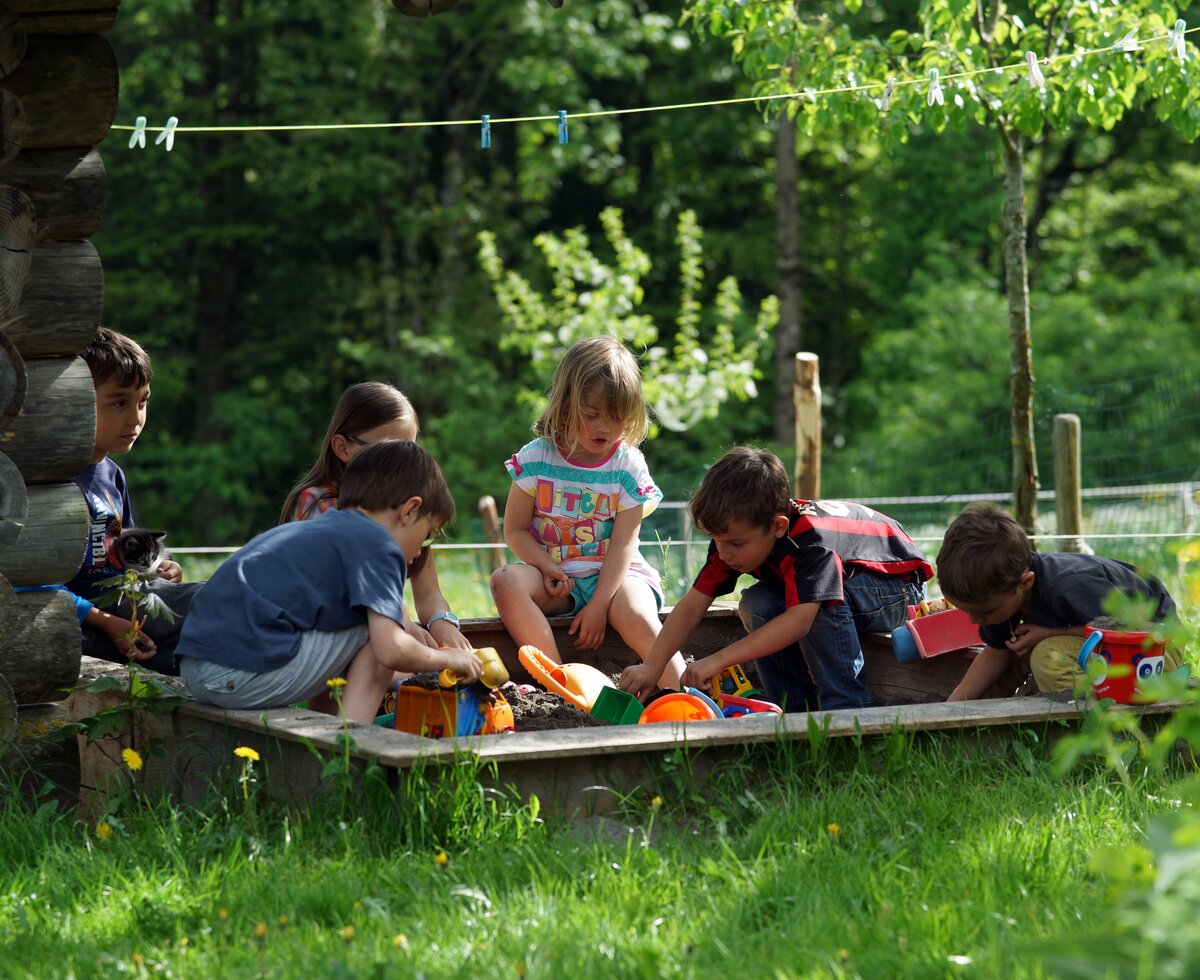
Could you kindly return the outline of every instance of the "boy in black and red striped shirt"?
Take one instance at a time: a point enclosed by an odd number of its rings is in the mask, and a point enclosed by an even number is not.
[[[733,592],[742,573],[759,580],[742,594],[738,610],[749,635],[688,667],[683,684],[706,689],[712,677],[728,666],[754,660],[767,697],[792,711],[867,707],[872,702],[863,677],[864,660],[858,632],[887,632],[904,622],[906,606],[920,601],[934,569],[897,522],[863,505],[839,501],[799,501],[791,499],[787,473],[774,453],[738,446],[713,464],[689,506],[695,525],[712,538],[707,561],[687,595],[674,607],[645,663],[625,669],[619,687],[638,696],[652,690],[668,659],[683,645],[716,597]]]

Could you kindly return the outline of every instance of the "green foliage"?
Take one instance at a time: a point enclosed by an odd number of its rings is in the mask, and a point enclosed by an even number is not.
[[[611,267],[594,256],[583,228],[570,229],[562,238],[546,232],[534,239],[550,271],[552,301],[537,291],[526,278],[506,267],[497,249],[494,233],[479,233],[479,261],[491,281],[508,330],[498,338],[501,349],[516,349],[529,357],[540,383],[539,389],[524,392],[522,399],[537,415],[552,372],[567,347],[583,338],[607,334],[644,353],[643,388],[657,423],[679,433],[715,416],[729,398],[745,400],[756,396],[757,359],[778,319],[778,303],[772,298],[764,299],[752,323],[744,313],[738,282],[732,276],[721,280],[712,304],[715,322],[705,323],[700,295],[705,279],[701,229],[692,210],[679,215],[676,240],[680,250],[680,297],[672,349],[659,345],[663,333],[650,315],[640,312],[644,297],[642,281],[651,269],[650,258],[627,237],[620,209],[608,208],[599,217],[615,259]]]

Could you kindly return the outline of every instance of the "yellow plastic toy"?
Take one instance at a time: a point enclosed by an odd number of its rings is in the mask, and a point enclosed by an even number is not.
[[[479,648],[472,651],[483,667],[479,680],[487,687],[494,690],[508,682],[509,675],[498,653],[495,648]],[[445,668],[438,675],[441,686],[446,688],[453,687],[458,681],[457,674],[449,668]]]
[[[589,712],[604,687],[615,687],[611,680],[598,669],[582,663],[558,664],[539,649],[530,645],[519,647],[518,654],[520,661],[534,678],[548,690],[560,696],[584,712]]]
[[[711,681],[711,697],[719,703],[722,695],[731,695],[743,697],[752,697],[756,691],[744,672],[740,665],[734,664],[714,675]]]

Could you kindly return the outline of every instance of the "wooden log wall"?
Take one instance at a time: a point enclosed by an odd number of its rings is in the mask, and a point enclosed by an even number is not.
[[[106,177],[97,146],[108,133],[116,116],[119,78],[115,55],[105,34],[115,21],[120,0],[0,0],[0,681],[0,716],[9,692],[17,705],[62,699],[79,677],[81,642],[73,604],[63,592],[14,592],[12,587],[60,584],[75,576],[88,544],[88,508],[73,480],[89,462],[94,444],[95,400],[90,373],[79,354],[90,343],[101,321],[103,274],[99,255],[89,240],[103,218]],[[0,718],[0,743],[9,729]]]

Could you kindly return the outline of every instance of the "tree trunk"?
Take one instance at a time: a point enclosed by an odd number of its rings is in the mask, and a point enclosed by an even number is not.
[[[28,35],[51,34],[102,34],[111,28],[117,16],[120,0],[4,0],[5,6],[20,17],[22,26]]]
[[[21,101],[25,115],[25,132],[21,145],[26,149],[92,148],[106,138],[115,117],[118,97],[118,65],[110,43],[98,34],[74,37],[30,38],[25,57],[17,69],[0,83]]]
[[[1025,186],[1023,168],[1023,137],[1013,130],[1002,127],[1000,133],[1004,159],[1003,237],[1006,274],[1006,294],[1009,311],[1010,361],[1010,406],[1012,438],[1013,487],[1015,518],[1029,534],[1037,533],[1037,494],[1039,483],[1033,424],[1034,374],[1033,376],[1027,257]]]
[[[16,346],[24,358],[78,355],[91,342],[100,323],[104,289],[103,274],[99,257],[94,246],[88,240],[41,245],[34,249],[28,280],[19,305],[9,318],[0,320],[0,328]]]
[[[217,413],[217,398],[228,389],[229,350],[234,334],[235,308],[242,272],[236,243],[225,238],[200,245],[195,262],[198,300],[196,330],[196,420],[195,439],[198,449],[226,443],[227,430]],[[251,42],[237,35],[244,34],[241,0],[203,0],[195,4],[197,35],[206,41],[201,81],[188,91],[198,99],[216,99],[222,91],[228,99],[227,118],[235,123],[245,107],[243,46]],[[216,136],[203,136],[194,141],[199,166],[210,175],[202,190],[208,211],[233,215],[241,207],[242,171],[225,163],[228,141]],[[203,538],[229,510],[216,494],[200,493],[192,513],[192,533]]]
[[[773,415],[775,441],[785,446],[794,439],[795,413],[792,394],[796,355],[799,351],[802,337],[802,291],[798,192],[797,133],[795,122],[784,112],[779,118],[775,140],[776,184],[776,259],[777,291],[780,313],[775,339],[774,364],[775,391]]]
[[[0,554],[12,546],[19,537],[27,511],[27,490],[23,479],[16,465],[2,453],[0,453]],[[0,639],[5,635],[4,615],[0,615]],[[0,579],[0,590],[6,585]]]
[[[43,243],[91,238],[103,218],[106,189],[106,176],[99,152],[91,148],[22,152],[0,170],[0,183],[12,186],[26,194],[33,205],[36,221],[36,241]]]
[[[84,559],[88,537],[89,515],[83,495],[74,483],[48,486],[29,487],[27,515],[19,537],[14,545],[0,556],[0,574],[15,586],[31,586],[66,583],[77,573]]]
[[[33,204],[23,192],[11,186],[0,185],[0,318],[6,317],[17,308],[28,278],[36,232],[36,221]]]
[[[0,430],[0,450],[17,465],[27,485],[71,482],[89,463],[95,444],[95,390],[88,365],[79,357],[37,358],[26,361],[27,389],[21,413]]]

